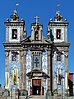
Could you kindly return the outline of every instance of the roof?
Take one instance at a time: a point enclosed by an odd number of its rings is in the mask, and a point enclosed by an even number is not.
[[[49,78],[48,74],[47,74],[39,69],[34,69],[26,74],[28,75],[26,76],[31,77],[42,77]]]

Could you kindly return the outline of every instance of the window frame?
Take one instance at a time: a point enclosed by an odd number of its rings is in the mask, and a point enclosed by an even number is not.
[[[12,39],[17,39],[17,29],[12,29]],[[15,38],[14,36],[15,34]]]
[[[61,39],[61,29],[56,29],[56,37],[57,39]]]
[[[40,55],[33,55],[33,65],[33,69],[39,69],[40,67]],[[36,63],[34,61],[36,60],[34,58],[38,58],[39,60],[38,67],[36,67]]]
[[[35,31],[35,39],[36,41],[39,40],[39,35],[38,31]],[[36,36],[37,36],[37,37],[36,38]]]

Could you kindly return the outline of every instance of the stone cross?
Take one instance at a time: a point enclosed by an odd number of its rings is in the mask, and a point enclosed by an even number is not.
[[[37,16],[33,18],[37,19],[36,20],[36,25],[37,25],[39,17]]]

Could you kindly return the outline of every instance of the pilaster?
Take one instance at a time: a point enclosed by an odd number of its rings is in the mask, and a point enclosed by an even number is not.
[[[25,82],[26,78],[26,51],[22,51],[21,54],[21,59],[20,57],[21,65],[21,84],[20,82],[21,89],[26,89],[26,80]]]
[[[9,28],[10,27],[6,26],[6,42],[10,42],[8,41],[9,35]]]
[[[47,54],[47,58],[48,56],[47,61],[47,72],[49,77],[47,83],[47,89],[50,95],[51,88],[49,87],[51,86],[50,83],[51,85],[50,80],[50,53],[51,53],[48,49]]]
[[[63,53],[65,54],[65,71],[68,72],[68,52]]]
[[[6,51],[5,54],[5,71],[8,71],[9,61],[9,52]]]

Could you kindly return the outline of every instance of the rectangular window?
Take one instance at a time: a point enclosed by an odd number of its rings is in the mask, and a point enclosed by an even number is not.
[[[56,37],[57,39],[61,39],[61,29],[57,29],[56,32]]]
[[[33,68],[37,68],[35,69],[40,68],[40,56],[38,55],[34,55],[33,58],[33,63],[34,61],[33,65],[34,64]]]
[[[61,54],[59,52],[57,55],[57,61],[61,61]]]
[[[17,39],[17,29],[12,29],[12,39]]]

